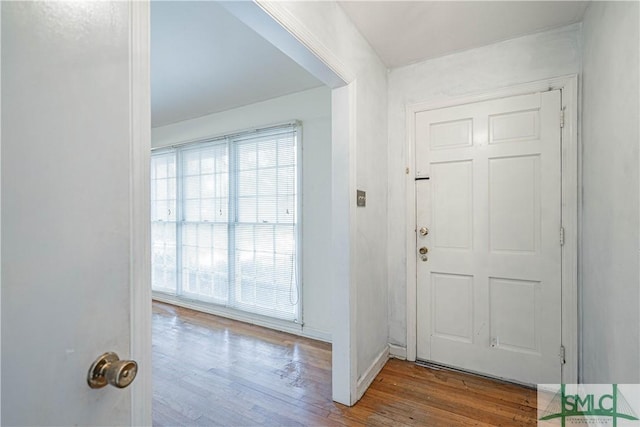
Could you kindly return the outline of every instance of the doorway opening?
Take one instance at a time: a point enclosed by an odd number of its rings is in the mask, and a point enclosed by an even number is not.
[[[259,7],[215,2],[159,2],[151,5],[152,147],[156,153],[176,152],[176,164],[183,160],[185,147],[201,148],[225,140],[221,164],[229,173],[214,183],[214,197],[204,197],[203,165],[209,161],[199,152],[199,174],[183,174],[187,165],[181,163],[183,182],[169,182],[166,174],[161,185],[152,186],[153,196],[159,205],[157,222],[165,222],[154,235],[152,275],[155,283],[175,283],[175,292],[153,292],[156,300],[333,343],[333,399],[350,405],[354,379],[351,370],[350,329],[335,332],[333,327],[349,316],[349,299],[341,299],[340,294],[349,292],[350,280],[334,270],[333,260],[349,259],[339,254],[348,250],[350,237],[332,229],[330,218],[346,213],[348,222],[348,180],[340,181],[340,177],[349,176],[349,162],[337,164],[332,160],[338,151],[350,151],[349,119],[334,120],[350,110],[349,88],[344,81],[308,51],[303,54],[313,58],[304,66],[318,71],[311,74],[282,52],[283,44],[300,43],[292,37],[276,48],[267,41],[269,34],[284,30]],[[255,154],[256,166],[244,168],[236,161],[240,156],[233,138],[296,122],[298,154],[297,192],[285,194],[272,189],[283,182],[277,168],[268,171],[275,179],[257,177],[261,159],[269,160],[269,155]],[[300,214],[294,256],[288,256],[289,283],[277,284],[277,272],[280,238],[266,239],[262,228],[275,228],[280,207],[292,202]],[[229,295],[237,301],[250,294],[254,298],[269,285],[276,294],[280,288],[283,303],[296,301],[295,317],[282,319],[259,312],[248,313],[229,303]],[[239,250],[250,253],[255,261],[258,251],[271,255],[271,268],[254,269],[245,282],[229,281],[238,271]],[[223,223],[216,247],[215,221],[203,219],[204,199],[213,199],[213,213],[223,211],[234,220]],[[194,204],[199,204],[196,232],[188,237],[186,211],[195,212]],[[247,240],[251,247],[239,247],[238,224],[251,226],[253,231]],[[190,197],[187,178],[198,182],[198,197]],[[249,211],[256,213],[255,223],[245,224],[240,215]],[[174,201],[174,225],[167,227],[168,205]],[[228,299],[221,304],[212,297],[217,289]],[[274,207],[275,217],[261,218],[259,213]],[[205,298],[194,298],[193,293],[179,293],[180,289],[195,290]],[[256,185],[248,189],[236,185],[243,179]],[[261,24],[245,24],[260,15]],[[286,197],[298,195],[298,200],[287,201]],[[170,170],[166,161],[163,174]],[[293,288],[291,275],[297,276]]]

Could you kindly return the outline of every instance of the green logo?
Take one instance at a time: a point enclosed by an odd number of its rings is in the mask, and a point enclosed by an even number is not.
[[[613,384],[611,394],[585,393],[587,392],[580,393],[580,389],[576,394],[567,394],[566,389],[566,385],[562,384],[559,390],[555,395],[542,413],[541,421],[545,421],[555,419],[560,419],[562,427],[565,427],[567,418],[582,418],[585,424],[593,424],[593,419],[588,417],[597,417],[602,421],[609,418],[612,422],[613,427],[616,427],[618,419],[622,419],[634,421],[639,420],[631,406],[619,391],[617,384]]]

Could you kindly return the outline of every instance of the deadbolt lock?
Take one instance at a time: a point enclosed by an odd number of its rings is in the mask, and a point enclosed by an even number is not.
[[[429,232],[428,228],[426,227],[421,227],[419,231],[420,235],[422,236],[426,236]]]
[[[88,383],[91,388],[101,388],[110,384],[118,388],[124,388],[131,384],[135,378],[137,373],[137,362],[130,360],[120,360],[117,354],[112,352],[107,352],[102,355],[94,362],[89,370],[87,379]]]

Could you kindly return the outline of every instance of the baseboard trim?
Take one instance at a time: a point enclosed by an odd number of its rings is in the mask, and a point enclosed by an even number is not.
[[[404,347],[392,344],[389,344],[389,356],[396,359],[405,360],[407,359],[407,352],[406,347]]]
[[[356,390],[357,397],[356,401],[360,400],[375,378],[380,372],[388,360],[389,358],[389,346],[387,345],[380,354],[376,357],[372,363],[368,368],[358,380]]]
[[[332,341],[331,334],[320,330],[303,325],[301,331],[295,333],[304,337],[313,339],[329,343],[333,342]]]
[[[187,300],[164,294],[154,292],[152,298],[154,300],[202,312],[267,328],[284,332],[303,337],[321,341],[331,343],[331,334],[316,329],[310,328],[291,322],[281,321],[277,319],[269,319],[262,316],[254,315],[231,309],[217,307],[211,304],[203,303],[197,301]]]

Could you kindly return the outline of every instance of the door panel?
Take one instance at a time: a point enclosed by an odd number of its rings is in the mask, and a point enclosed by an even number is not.
[[[2,2],[2,174],[2,425],[126,425],[131,423],[131,387],[122,390],[111,387],[93,390],[87,386],[87,372],[94,359],[106,351],[116,351],[121,358],[130,357],[130,246],[131,242],[130,205],[130,109],[129,4],[121,2]]]
[[[559,237],[561,200],[560,139],[560,91],[550,91],[416,113],[415,129],[417,177],[430,177],[416,182],[417,229],[427,226],[429,233],[425,236],[417,235],[417,248],[428,247],[426,261],[419,256],[417,268],[418,358],[527,383],[560,382],[561,367],[558,353],[561,342],[561,258]]]
[[[531,156],[505,157],[489,160],[489,245],[491,253],[504,252],[524,252],[535,253],[539,248],[540,202],[539,173],[539,155]]]
[[[539,355],[539,340],[536,325],[538,323],[536,306],[540,304],[539,295],[540,281],[517,280],[489,277],[489,296],[491,337],[499,337],[499,342],[493,343],[506,350],[518,352],[532,352]]]
[[[472,195],[472,163],[468,161],[438,163],[432,165],[432,173],[434,177],[433,194],[434,201],[433,206],[433,217],[431,225],[433,236],[434,247],[445,249],[472,250],[472,223],[473,215],[472,208],[473,204]]]
[[[441,337],[471,343],[473,338],[472,334],[473,320],[472,316],[473,310],[473,276],[463,275],[432,273],[431,279],[433,286],[433,300],[432,307],[434,323],[433,326],[433,335]]]

